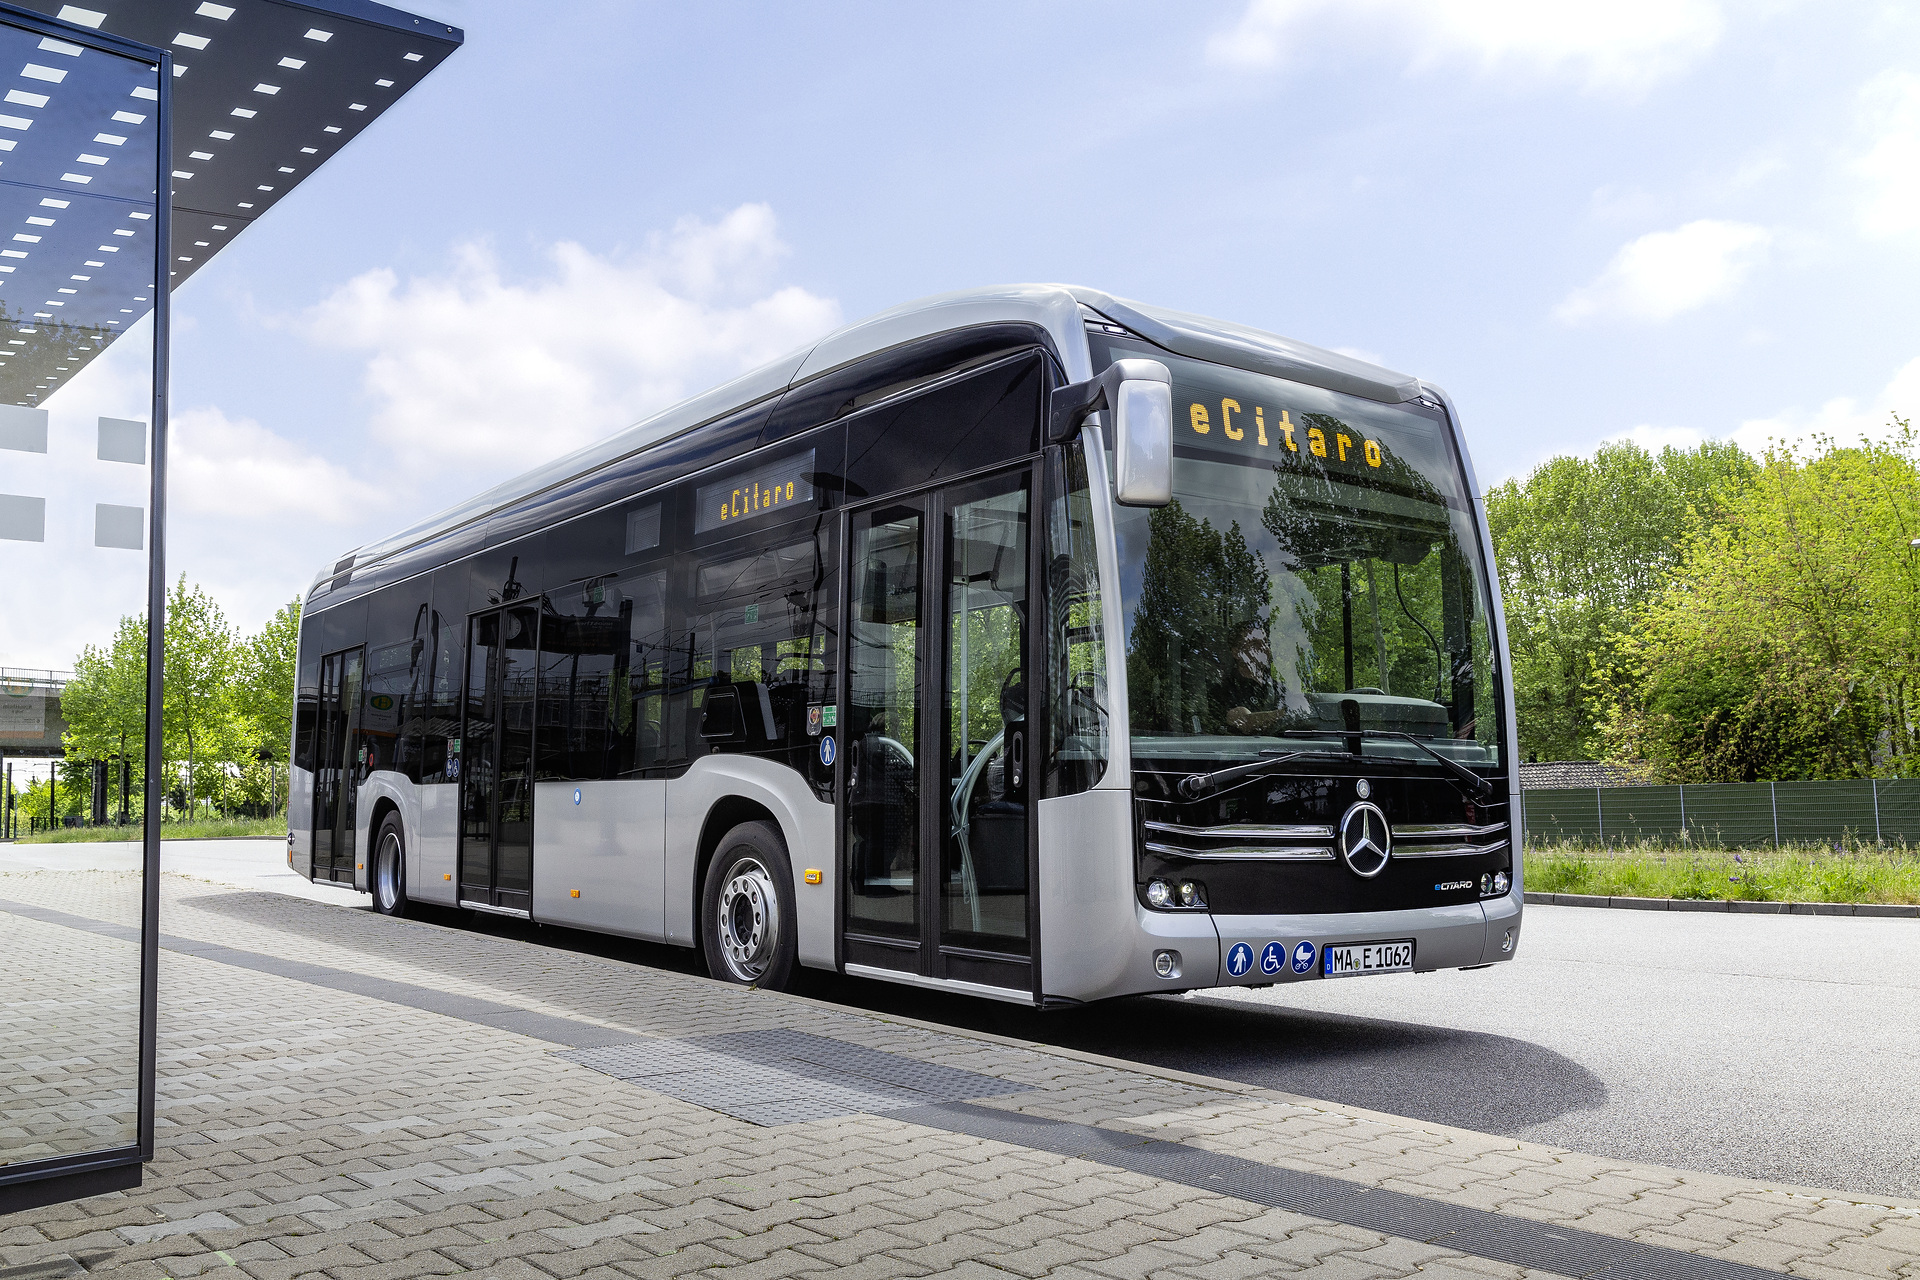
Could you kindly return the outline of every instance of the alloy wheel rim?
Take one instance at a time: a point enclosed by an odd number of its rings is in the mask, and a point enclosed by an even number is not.
[[[399,841],[396,835],[388,833],[382,841],[375,865],[376,892],[383,910],[391,910],[397,901],[398,887]]]
[[[747,983],[758,981],[769,969],[778,943],[780,925],[778,899],[772,878],[760,861],[749,858],[737,864],[718,897],[715,925],[722,955],[732,978]]]

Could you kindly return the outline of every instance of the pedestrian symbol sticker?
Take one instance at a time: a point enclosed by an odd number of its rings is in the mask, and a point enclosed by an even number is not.
[[[1253,953],[1251,947],[1244,942],[1235,944],[1230,950],[1227,960],[1227,969],[1230,976],[1238,978],[1247,974],[1253,964]]]
[[[832,735],[822,737],[819,750],[821,763],[825,766],[831,766],[834,762],[836,755],[835,739]]]
[[[1264,975],[1276,975],[1285,968],[1287,961],[1287,951],[1283,944],[1277,941],[1269,941],[1260,953],[1260,969]]]
[[[582,789],[576,788],[573,792],[573,804],[577,806],[582,803]]]
[[[1293,951],[1292,960],[1292,966],[1295,973],[1304,974],[1312,970],[1314,963],[1316,951],[1315,945],[1307,941],[1301,941]]]

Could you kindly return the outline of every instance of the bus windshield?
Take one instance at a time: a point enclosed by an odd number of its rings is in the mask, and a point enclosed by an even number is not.
[[[1174,499],[1164,509],[1115,508],[1132,752],[1139,767],[1191,769],[1298,751],[1349,752],[1441,767],[1402,735],[1467,766],[1498,767],[1502,721],[1484,573],[1467,484],[1441,410],[1423,402],[1389,405],[1183,357],[1128,339],[1105,339],[1107,359],[1146,357],[1166,364],[1173,377]]]

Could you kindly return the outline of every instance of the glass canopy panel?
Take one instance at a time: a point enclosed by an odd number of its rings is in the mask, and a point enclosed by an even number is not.
[[[143,657],[148,569],[155,281],[158,277],[159,68],[70,31],[56,36],[0,20],[0,553],[9,599],[0,613],[0,816],[18,840],[0,846],[0,1176],[2,1184],[48,1162],[133,1149],[140,1137]],[[72,826],[118,825],[117,844],[46,843]]]

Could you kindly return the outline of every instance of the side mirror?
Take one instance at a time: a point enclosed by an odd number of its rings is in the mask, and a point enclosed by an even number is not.
[[[1124,360],[1116,362],[1104,376],[1119,375],[1109,395],[1113,428],[1115,500],[1122,505],[1154,507],[1168,506],[1172,498],[1171,411],[1171,377],[1163,363],[1147,360]]]
[[[1110,412],[1114,460],[1115,501],[1130,506],[1166,506],[1172,499],[1172,404],[1170,374],[1164,363],[1144,359],[1117,360],[1097,378],[1059,389],[1054,396],[1049,437],[1057,443],[1070,439],[1090,413],[1104,409]]]

